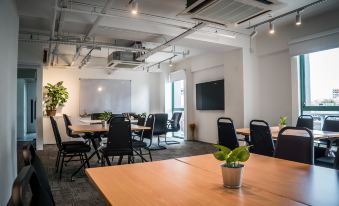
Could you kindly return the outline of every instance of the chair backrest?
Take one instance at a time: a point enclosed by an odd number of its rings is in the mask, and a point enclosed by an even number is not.
[[[53,200],[45,189],[41,184],[33,167],[31,166],[26,166],[22,168],[14,182],[12,188],[12,194],[10,202],[10,205],[15,206],[21,206],[26,205],[33,206],[54,206],[55,204]]]
[[[123,118],[112,118],[112,119],[109,126],[109,130],[107,134],[107,145],[106,149],[111,151],[111,149],[116,151],[123,150],[125,151],[128,150],[132,151],[132,147],[131,128],[130,121],[125,121],[125,119]]]
[[[233,122],[231,118],[222,117],[217,120],[218,132],[218,144],[225,146],[232,150],[239,146],[239,145]]]
[[[142,139],[143,138],[151,139],[153,136],[154,126],[155,122],[155,118],[153,114],[149,114],[146,120],[145,126],[148,127],[152,128],[148,130],[144,130],[142,135]]]
[[[258,154],[269,156],[273,156],[274,152],[274,145],[269,124],[265,121],[261,120],[252,120],[250,123],[250,140],[252,147],[250,147],[250,152],[252,152]]]
[[[138,120],[137,125],[140,126],[144,126],[145,124],[146,118],[144,117],[138,117]]]
[[[54,135],[57,146],[60,149],[58,150],[62,149],[62,141],[59,130],[57,124],[57,123],[53,117],[51,116],[50,115],[50,119]]]
[[[324,131],[326,131],[339,132],[339,116],[327,116],[324,120],[323,126],[322,129]]]
[[[171,121],[171,128],[176,130],[179,131],[180,129],[180,121],[182,114],[181,112],[177,112],[173,113]]]
[[[155,119],[154,128],[153,134],[156,135],[163,135],[167,133],[167,128],[168,114],[166,113],[157,113],[159,114],[154,114]]]
[[[279,133],[275,153],[275,157],[278,158],[293,161],[309,164],[314,164],[314,138],[312,133],[309,129],[305,128],[297,127],[284,127]]]
[[[34,169],[41,185],[47,192],[50,196],[50,197],[54,204],[54,200],[49,183],[47,174],[43,166],[42,162],[39,157],[36,153],[34,148],[32,144],[27,144],[29,145],[24,145],[22,149],[23,158],[25,166],[27,166],[31,165]]]
[[[307,128],[311,130],[313,130],[313,123],[314,121],[312,116],[310,115],[301,115],[300,117],[299,115],[297,122],[296,127],[303,127]]]
[[[66,129],[66,134],[70,137],[72,137],[72,130],[68,127],[72,125],[72,124],[68,115],[64,114],[63,113],[63,117]]]

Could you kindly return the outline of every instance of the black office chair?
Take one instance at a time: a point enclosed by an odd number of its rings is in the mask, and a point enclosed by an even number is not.
[[[59,180],[60,178],[61,180],[63,167],[65,162],[74,161],[81,161],[82,163],[85,161],[87,162],[87,166],[90,167],[88,160],[87,154],[85,153],[90,152],[91,148],[91,147],[84,142],[80,141],[75,141],[63,142],[61,138],[57,123],[54,118],[50,115],[50,119],[52,126],[55,139],[58,148],[58,152],[56,162],[56,172],[57,172],[59,168],[60,160],[61,158],[61,162],[59,174]],[[79,157],[79,160],[72,160],[73,157]],[[65,161],[65,157],[69,157],[70,159]]]
[[[167,148],[161,145],[160,144],[160,136],[164,136],[165,137],[165,141],[168,141],[166,140],[167,130],[167,126],[168,114],[164,113],[160,113],[156,114],[153,114],[155,119],[153,132],[153,136],[156,136],[158,140],[158,142],[157,146],[153,147],[150,147],[150,149],[155,150],[160,150],[165,149]]]
[[[300,115],[298,118],[297,122],[296,127],[304,127],[310,129],[308,130],[313,130],[313,126],[314,122],[313,117],[310,115]]]
[[[46,190],[46,188],[42,187],[41,183],[33,167],[31,166],[24,166],[21,170],[15,180],[12,187],[12,193],[9,205],[14,206],[21,206],[25,205],[36,206],[53,206],[55,205],[54,201],[51,197]]]
[[[128,157],[128,163],[130,163],[134,160],[131,159],[133,156],[132,139],[131,134],[131,126],[129,121],[125,121],[125,119],[123,118],[113,118],[110,123],[109,127],[109,131],[107,135],[107,142],[106,146],[101,148],[100,151],[102,153],[101,158],[101,162],[103,167],[105,165],[105,161],[108,165],[111,165],[111,160],[110,162],[109,157],[112,157],[119,156],[119,160],[118,165],[120,165],[122,161],[123,156],[127,155]]]
[[[250,147],[250,152],[258,154],[272,157],[274,153],[275,147],[274,149],[274,144],[272,138],[271,132],[269,124],[265,121],[261,120],[252,120],[250,123],[250,141],[252,145],[252,147]]]
[[[140,126],[145,126],[146,120],[146,118],[144,117],[138,117],[138,120],[137,125]],[[134,139],[136,138],[134,137],[139,137],[140,141],[141,140],[143,131],[136,131],[132,133],[133,140]]]
[[[63,113],[63,117],[66,129],[66,133],[69,137],[74,138],[79,138],[83,137],[83,134],[77,134],[73,133],[71,129],[68,127],[73,125],[72,124],[68,115],[64,114]]]
[[[327,116],[324,120],[322,130],[323,131],[339,132],[339,116]],[[329,148],[333,145],[335,145],[335,142],[332,142],[326,139],[320,139],[319,142],[319,144],[323,144],[328,146],[326,147]]]
[[[152,161],[152,157],[150,148],[149,147],[144,141],[145,137],[148,139],[152,139],[153,133],[154,124],[155,118],[152,117],[152,114],[147,120],[147,122],[145,122],[145,118],[143,117],[139,117],[138,121],[138,125],[141,126],[146,126],[151,128],[152,129],[145,131],[147,130],[138,131],[137,133],[140,140],[133,139],[132,141],[132,145],[134,152],[136,152],[138,156],[140,156],[142,160],[142,162],[147,161],[144,157],[144,152],[143,154],[142,150],[146,150],[148,152],[147,154],[149,155],[150,161]]]
[[[233,122],[231,118],[222,117],[217,120],[218,134],[218,144],[227,147],[232,150],[238,147],[239,147],[239,145]]]
[[[176,132],[180,131],[180,121],[182,114],[181,112],[176,112],[174,113],[173,114],[171,120],[168,120],[167,125],[167,132],[172,132],[172,137],[174,136],[174,132]],[[169,145],[174,144],[181,144],[179,143],[181,142],[172,140],[173,141],[167,141],[166,136],[165,137],[165,143]]]
[[[34,169],[41,185],[50,196],[50,198],[54,204],[54,200],[49,183],[47,174],[39,157],[36,153],[34,148],[32,144],[27,144],[29,145],[24,145],[22,149],[22,153],[25,166],[27,166],[31,165]]]
[[[317,158],[316,157],[315,163],[316,161],[316,165],[322,166],[339,170],[339,148],[337,148],[337,150],[335,154],[335,157],[329,156],[324,156]],[[336,145],[338,145],[339,139],[335,140]]]
[[[297,162],[314,165],[314,144],[313,146],[314,138],[312,133],[309,129],[300,127],[286,127],[279,131],[275,153],[275,157],[278,158]]]

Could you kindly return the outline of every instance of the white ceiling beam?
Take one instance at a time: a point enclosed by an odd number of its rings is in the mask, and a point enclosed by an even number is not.
[[[86,41],[88,37],[92,36],[95,30],[98,26],[104,17],[102,16],[97,16],[96,20],[94,22],[88,30],[86,34],[85,33],[84,41]],[[107,0],[105,5],[103,9],[101,10],[101,14],[105,14],[112,6],[113,2],[113,0]],[[81,51],[81,47],[76,49],[78,50],[77,51],[72,60],[70,64],[70,66],[73,66],[75,62],[76,62],[80,55]]]

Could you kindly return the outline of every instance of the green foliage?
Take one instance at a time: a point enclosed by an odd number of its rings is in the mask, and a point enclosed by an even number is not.
[[[287,125],[287,116],[281,116],[279,120],[279,125]]]
[[[69,98],[69,94],[67,90],[68,89],[63,86],[63,81],[61,81],[53,85],[49,83],[44,87],[47,90],[44,97],[46,106],[46,110],[56,110],[58,106],[62,105],[67,102],[68,98]]]
[[[100,114],[99,119],[101,120],[108,121],[112,116],[112,112],[108,112],[104,111],[104,113]]]
[[[221,161],[225,161],[227,167],[239,167],[239,162],[244,162],[248,160],[250,156],[249,149],[248,151],[249,146],[240,146],[234,149],[235,150],[230,150],[230,149],[224,146],[215,144],[213,146],[220,150],[214,153],[213,154],[216,159]]]
[[[146,118],[147,113],[145,112],[142,113],[137,116],[142,117]]]

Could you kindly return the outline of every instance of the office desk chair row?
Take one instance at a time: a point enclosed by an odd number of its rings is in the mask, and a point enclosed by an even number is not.
[[[250,123],[250,152],[263,155],[309,164],[314,164],[314,136],[309,128],[313,129],[313,118],[302,116],[298,120],[297,127],[286,127],[280,130],[276,144],[273,141],[269,124],[262,120],[252,120]],[[222,117],[218,119],[217,123],[218,127],[218,140],[220,144],[233,149],[239,146],[238,140],[233,122],[231,118]],[[339,169],[339,151],[338,149],[336,157],[333,161],[334,168]],[[291,136],[290,130],[294,130],[303,131]]]
[[[22,168],[15,180],[12,187],[12,194],[8,204],[10,206],[21,206],[25,205],[44,206],[54,206],[55,204],[54,200],[49,183],[46,171],[45,170],[40,159],[36,153],[35,150],[31,144],[30,144],[23,147],[22,153],[24,161],[25,167]]]

